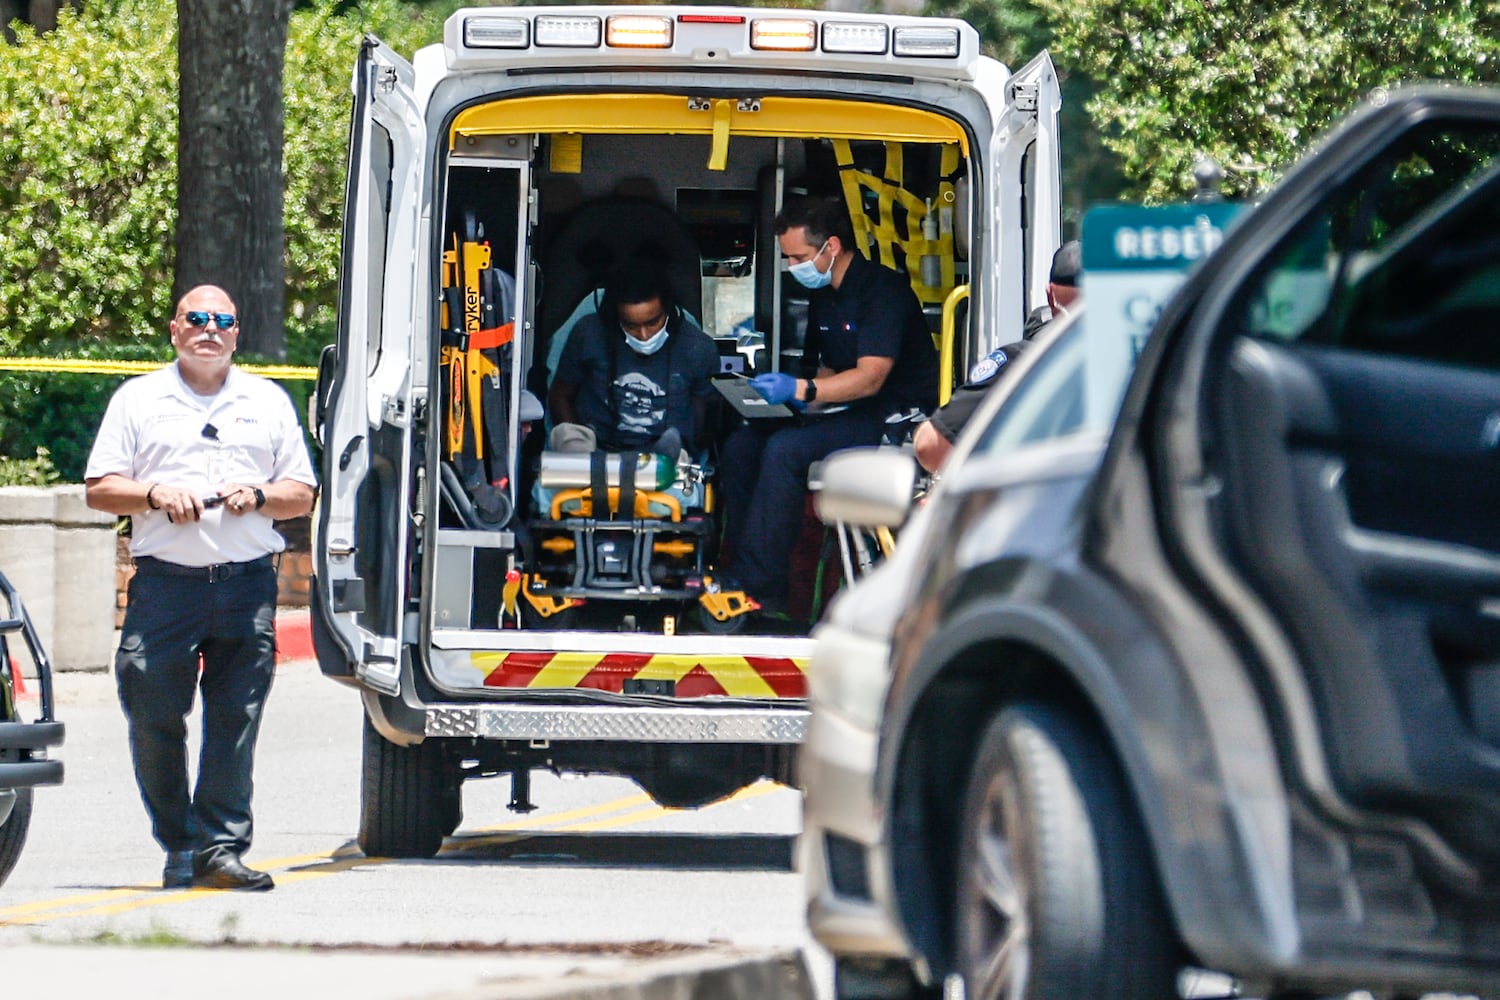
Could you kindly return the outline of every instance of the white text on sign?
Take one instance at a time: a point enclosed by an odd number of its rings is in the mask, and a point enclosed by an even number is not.
[[[1165,226],[1121,227],[1114,232],[1114,252],[1120,260],[1157,260],[1166,261],[1180,260],[1193,261],[1205,256],[1222,243],[1223,232],[1205,216],[1200,216],[1193,225],[1177,227]]]

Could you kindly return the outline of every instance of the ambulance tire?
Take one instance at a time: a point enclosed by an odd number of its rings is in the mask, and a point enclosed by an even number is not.
[[[941,986],[926,986],[921,983],[908,963],[902,961],[860,957],[843,957],[835,959],[834,984],[836,1000],[942,1000],[943,992]]]
[[[727,782],[717,776],[709,775],[702,776],[683,774],[657,776],[647,781],[637,779],[644,789],[658,805],[668,809],[687,809],[698,808],[725,799],[743,787],[740,783]]]
[[[437,740],[428,740],[412,746],[400,746],[386,740],[365,717],[364,727],[361,805],[358,845],[366,857],[431,858],[440,850],[445,835],[456,828],[461,809],[455,809],[455,796],[459,780],[457,770],[448,763]]]
[[[14,789],[16,797],[8,817],[0,826],[0,885],[4,882],[17,863],[28,832],[33,802],[33,789],[29,787]]]

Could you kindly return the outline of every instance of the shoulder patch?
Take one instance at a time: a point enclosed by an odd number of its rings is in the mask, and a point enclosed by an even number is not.
[[[1008,361],[1009,357],[1003,349],[997,348],[973,365],[968,374],[968,381],[972,383],[982,383],[994,378]]]

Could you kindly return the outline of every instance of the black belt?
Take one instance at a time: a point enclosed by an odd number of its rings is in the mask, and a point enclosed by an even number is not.
[[[135,557],[137,572],[149,575],[165,575],[192,578],[212,583],[250,572],[273,568],[273,556],[267,555],[250,561],[225,563],[199,567],[186,566],[146,556]]]

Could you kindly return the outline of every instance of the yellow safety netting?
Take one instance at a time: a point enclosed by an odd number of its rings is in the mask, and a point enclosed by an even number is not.
[[[845,199],[861,249],[874,254],[885,267],[897,268],[895,251],[900,248],[914,290],[922,303],[941,304],[956,284],[953,226],[956,196],[953,181],[959,169],[961,150],[958,144],[942,145],[939,185],[934,196],[925,200],[904,188],[904,155],[900,142],[886,142],[883,175],[879,177],[856,166],[850,141],[836,138],[833,143]],[[875,194],[876,210],[873,218],[866,208],[865,190]],[[904,225],[897,225],[897,205],[904,211]]]

